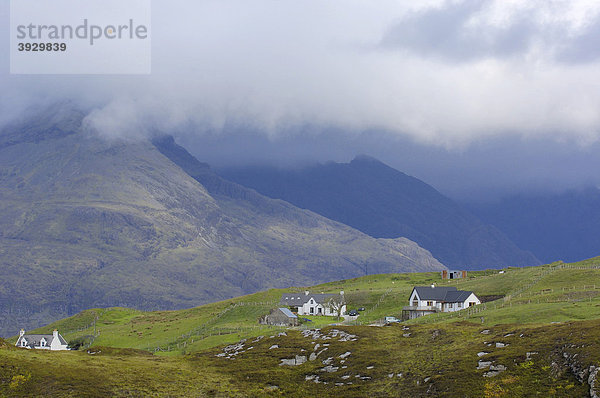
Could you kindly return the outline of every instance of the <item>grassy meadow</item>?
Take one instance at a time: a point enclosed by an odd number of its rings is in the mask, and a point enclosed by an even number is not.
[[[65,352],[41,352],[12,348],[15,338],[0,342],[0,396],[299,396],[391,396],[506,397],[529,396],[585,397],[590,387],[574,370],[600,365],[600,257],[573,264],[553,263],[544,266],[470,272],[465,279],[442,281],[439,273],[390,274],[369,276],[324,284],[308,288],[312,292],[336,293],[344,289],[349,309],[366,308],[350,325],[329,317],[312,317],[299,328],[289,329],[259,325],[258,318],[277,305],[282,291],[304,291],[304,287],[270,290],[185,310],[145,312],[123,308],[91,309],[31,332],[43,333],[58,328],[67,340],[86,338],[85,350]],[[482,305],[454,313],[432,315],[385,327],[368,326],[387,316],[400,316],[413,287],[433,283],[474,291],[484,301]],[[316,328],[325,333],[339,329],[356,336],[356,341],[327,340],[327,353],[300,366],[279,366],[280,359],[311,355],[316,343],[326,344],[301,335],[303,331]],[[236,343],[247,338],[244,347],[234,359],[219,357],[224,345]],[[505,367],[497,376],[483,377],[489,369],[477,369],[478,361],[484,359]],[[324,371],[324,359],[337,369],[331,372]],[[351,352],[347,359],[339,359],[344,352]],[[505,345],[497,349],[495,342]]]

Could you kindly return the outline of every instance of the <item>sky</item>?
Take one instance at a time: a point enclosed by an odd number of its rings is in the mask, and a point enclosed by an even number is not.
[[[171,133],[196,156],[220,168],[262,162],[292,167],[316,161],[347,161],[359,154],[369,154],[406,173],[417,176],[447,194],[460,199],[497,197],[517,192],[572,189],[588,185],[600,185],[600,80],[600,1],[509,0],[424,1],[290,0],[152,0],[152,73],[148,75],[9,75],[9,0],[0,1],[0,125],[33,108],[68,99],[90,111],[85,122],[91,132],[110,139],[142,139],[157,132]]]

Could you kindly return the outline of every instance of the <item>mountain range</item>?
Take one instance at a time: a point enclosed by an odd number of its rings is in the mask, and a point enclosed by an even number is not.
[[[27,329],[94,307],[126,306],[141,309],[171,309],[188,307],[245,294],[272,287],[298,286],[375,273],[439,270],[446,268],[426,250],[407,238],[375,239],[353,228],[280,200],[272,199],[218,176],[169,138],[134,141],[102,139],[82,128],[84,113],[71,109],[58,107],[5,128],[0,135],[0,270],[0,335],[12,334],[22,327]]]
[[[468,208],[484,220],[496,226],[501,230],[513,241],[521,247],[526,248],[535,254],[537,258],[545,262],[560,260],[568,262],[577,261],[597,255],[600,251],[600,189],[595,187],[590,187],[580,190],[573,190],[561,193],[525,194],[517,195],[490,202],[465,204]]]
[[[402,173],[371,157],[360,156],[348,163],[329,163],[294,169],[284,169],[271,166],[259,166],[223,169],[218,172],[226,178],[253,189],[266,196],[284,200],[301,208],[310,210],[329,218],[353,227],[375,238],[389,238],[406,237],[426,248],[446,266],[461,269],[482,269],[488,267],[535,265],[541,263],[534,255],[521,249],[494,226],[483,222],[464,207],[458,204],[419,179]]]

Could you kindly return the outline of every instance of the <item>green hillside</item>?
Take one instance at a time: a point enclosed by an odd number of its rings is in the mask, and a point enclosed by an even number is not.
[[[439,273],[381,274],[334,282],[305,288],[274,289],[185,310],[145,312],[122,308],[93,309],[35,330],[39,332],[48,332],[57,327],[68,340],[83,336],[94,336],[93,345],[135,348],[160,353],[171,352],[187,353],[234,341],[240,338],[269,333],[269,327],[258,325],[257,319],[277,305],[282,292],[310,290],[314,292],[334,293],[344,290],[349,309],[363,307],[367,308],[353,324],[370,324],[388,316],[401,316],[402,307],[406,305],[413,286],[435,283],[440,286],[452,285],[462,290],[472,290],[484,301],[493,299],[474,309],[447,314],[438,314],[413,320],[407,323],[453,322],[459,320],[469,320],[480,323],[483,316],[485,326],[510,323],[529,324],[600,318],[600,257],[573,264],[556,263],[543,266],[505,269],[503,275],[497,270],[469,272],[468,278],[442,282]],[[331,318],[309,317],[314,321],[306,324],[306,328],[336,321]]]
[[[497,270],[470,272],[467,279],[441,282],[439,273],[396,274],[374,275],[310,287],[311,291],[336,292],[343,288],[352,308],[366,306],[356,325],[325,326],[332,318],[321,318],[300,328],[286,330],[257,325],[257,318],[276,305],[282,290],[271,290],[182,311],[144,312],[121,308],[89,310],[37,330],[45,333],[57,327],[68,340],[88,336],[91,349],[68,352],[38,352],[13,348],[14,339],[0,350],[0,394],[19,396],[50,394],[56,396],[165,396],[335,396],[358,397],[368,394],[374,396],[516,397],[541,396],[583,397],[589,394],[591,380],[598,390],[594,372],[600,363],[600,257],[575,264],[556,263],[537,267],[507,268],[501,275]],[[452,314],[440,314],[386,327],[366,326],[387,315],[399,316],[413,286],[434,283],[472,290],[482,298],[495,300]],[[283,359],[294,359],[297,355],[308,359],[306,363],[296,366],[279,366]],[[225,349],[224,345],[240,343],[237,347]],[[307,357],[320,352],[313,362]],[[314,326],[321,329],[315,337]]]

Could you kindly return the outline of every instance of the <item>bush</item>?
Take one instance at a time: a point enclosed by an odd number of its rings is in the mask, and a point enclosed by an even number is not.
[[[90,346],[94,340],[94,336],[90,335],[84,335],[71,340],[68,345],[69,350],[78,350],[82,348],[86,348]]]

